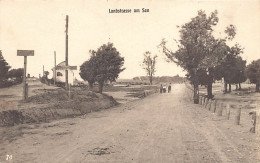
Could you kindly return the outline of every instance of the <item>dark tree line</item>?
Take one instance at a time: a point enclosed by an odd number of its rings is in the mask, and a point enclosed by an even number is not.
[[[7,87],[12,85],[21,83],[23,79],[23,68],[13,69],[10,70],[11,66],[10,67],[4,58],[2,54],[2,52],[0,49],[0,87]],[[8,80],[8,78],[10,79],[12,80]]]
[[[250,82],[256,84],[256,89],[255,87],[256,92],[259,92],[260,82],[260,59],[259,59],[255,61],[252,61],[252,63],[248,65],[247,70],[247,77],[249,78]]]

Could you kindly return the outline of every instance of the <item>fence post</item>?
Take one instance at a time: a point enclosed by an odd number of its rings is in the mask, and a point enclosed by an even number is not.
[[[215,113],[216,112],[217,104],[217,100],[214,101],[214,106],[212,112]]]
[[[223,107],[223,103],[221,103],[220,106],[217,111],[218,115],[217,113],[218,116],[222,116]]]
[[[256,116],[257,118],[256,111],[251,111],[253,112],[249,112],[249,115],[251,115],[251,121],[253,124],[253,126],[250,130],[250,132],[255,133],[256,127],[256,118],[257,120]]]
[[[240,106],[237,110],[235,118],[235,124],[238,125],[240,124],[240,117],[241,113],[241,109]]]
[[[29,98],[28,97],[29,91],[28,93],[29,90],[28,83],[25,83],[25,99]]]
[[[208,98],[206,98],[204,107],[207,108],[208,102]]]
[[[202,105],[202,96],[200,96],[199,100],[199,104]]]
[[[71,99],[71,84],[69,84],[69,99]]]
[[[229,120],[230,116],[230,105],[228,103],[226,106],[226,119]]]
[[[210,99],[209,98],[208,107],[209,112],[211,108],[211,106],[212,100]]]

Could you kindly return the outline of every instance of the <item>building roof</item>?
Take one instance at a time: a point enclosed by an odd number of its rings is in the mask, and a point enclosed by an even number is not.
[[[56,66],[56,70],[65,70],[64,67],[65,69],[66,63],[67,62],[63,61],[61,62],[57,65]],[[70,66],[75,68],[77,66]],[[52,71],[54,71],[54,67],[53,66]],[[69,69],[72,70],[74,69]],[[68,64],[68,66],[69,66],[69,65]]]

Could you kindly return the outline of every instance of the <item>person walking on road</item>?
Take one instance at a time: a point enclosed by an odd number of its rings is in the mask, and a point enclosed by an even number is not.
[[[160,93],[164,92],[163,91],[163,87],[161,83],[160,89]]]
[[[168,93],[172,92],[171,91],[171,82],[168,87]]]

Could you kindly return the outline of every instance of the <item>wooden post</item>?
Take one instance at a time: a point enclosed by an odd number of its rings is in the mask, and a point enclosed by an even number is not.
[[[65,45],[66,43],[65,54],[65,65],[68,66],[68,20],[69,18],[67,14],[66,16],[66,41]],[[68,91],[68,71],[66,68],[65,73],[65,86]]]
[[[230,105],[228,103],[226,106],[226,119],[229,120],[230,116]]]
[[[250,130],[250,132],[255,133],[256,129],[256,122],[257,116],[256,111],[253,111],[248,114],[251,115],[251,121],[253,125],[253,126]]]
[[[206,98],[204,107],[207,108],[208,102],[208,98]]]
[[[53,74],[54,72],[53,80],[54,78],[54,85],[56,85],[56,51],[54,51],[54,69]]]
[[[69,84],[69,99],[71,99],[71,84]]]
[[[241,108],[239,108],[241,107],[237,108],[237,110],[235,118],[235,124],[238,125],[240,124],[240,118],[241,112]]]
[[[205,97],[202,97],[202,105],[204,105],[205,99]]]
[[[212,100],[210,99],[209,98],[208,108],[207,108],[210,112]]]
[[[214,100],[211,100],[211,104],[210,109],[211,112],[214,112]]]
[[[222,116],[223,107],[223,103],[221,103],[220,106],[217,111],[218,115],[217,113],[218,116]]]
[[[23,82],[23,100],[26,100],[27,98],[27,94],[26,96],[27,93],[26,88],[27,90],[26,86],[27,88],[26,81],[26,76],[27,62],[27,56],[24,56],[24,67]]]
[[[256,111],[256,115],[255,122],[256,123],[255,126],[255,134],[256,132],[259,136],[260,132],[260,120],[259,122],[260,118],[259,114],[260,112],[258,111],[260,110]]]
[[[32,56],[34,55],[34,51],[32,50],[17,50],[17,56],[24,56],[24,66],[23,81],[23,100],[26,100],[28,96],[28,84],[26,83],[26,79],[27,63],[27,56]]]
[[[213,113],[215,113],[217,108],[217,100],[215,100],[214,105]]]

